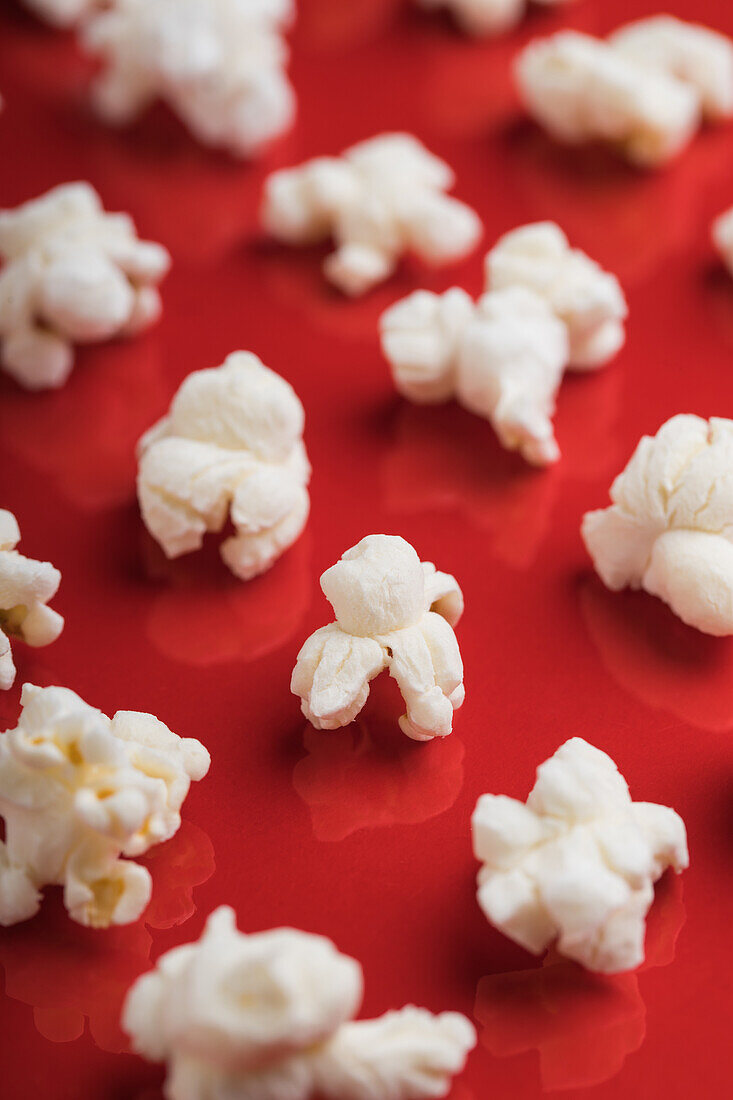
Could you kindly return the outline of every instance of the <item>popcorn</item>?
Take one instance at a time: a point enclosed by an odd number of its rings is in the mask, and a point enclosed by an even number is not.
[[[18,638],[33,647],[45,646],[56,640],[64,627],[64,617],[45,605],[56,594],[62,575],[52,564],[27,558],[14,549],[20,540],[20,532],[15,516],[9,511],[0,509],[0,689],[10,689],[14,683],[16,672],[10,645],[10,638]]]
[[[103,0],[25,0],[25,4],[33,13],[46,22],[58,28],[66,28],[78,23],[81,19],[102,6]]]
[[[466,33],[477,36],[498,34],[511,29],[520,23],[528,4],[528,0],[416,0],[419,6],[431,10],[442,8],[450,11],[459,25]],[[572,0],[535,0],[544,7],[562,6]]]
[[[480,798],[472,819],[475,857],[484,864],[478,878],[478,902],[487,919],[510,938],[534,954],[540,954],[556,940],[558,951],[593,971],[611,973],[634,969],[644,960],[645,919],[654,897],[653,885],[669,866],[680,873],[689,863],[684,823],[672,809],[657,804],[632,802],[627,786],[611,758],[577,736],[564,743],[537,771],[537,781],[525,804],[507,796],[485,795]]]
[[[654,437],[643,436],[625,470],[615,479],[610,491],[612,506],[585,514],[580,531],[604,585],[616,592],[627,586],[659,596],[684,622],[705,633],[719,636],[733,634],[733,479],[730,472],[733,461],[733,420],[718,418],[707,420],[691,415],[677,415],[665,423]]]
[[[539,223],[518,229],[502,238],[486,258],[487,291],[475,305],[464,291],[455,287],[441,296],[424,291],[415,292],[386,311],[380,322],[382,346],[399,392],[412,401],[426,403],[446,401],[455,396],[463,406],[490,420],[505,448],[518,450],[528,462],[541,466],[556,462],[560,455],[552,424],[555,400],[565,369],[597,369],[615,355],[625,341],[626,303],[619,282],[579,250],[571,249],[563,232],[554,223]]]
[[[729,271],[733,276],[733,208],[717,217],[713,224],[712,231],[713,242]]]
[[[316,1095],[331,1100],[415,1100],[447,1096],[453,1074],[459,1073],[476,1041],[475,1029],[466,1018],[453,1012],[436,1015],[411,1006],[370,1021],[352,1021],[362,1001],[362,969],[356,961],[339,953],[329,939],[286,928],[248,935],[237,932],[233,909],[221,907],[209,917],[201,940],[164,953],[153,970],[133,984],[123,1010],[123,1027],[131,1036],[133,1048],[148,1059],[169,1064],[165,1092],[169,1100],[226,1100],[235,1096],[255,1100],[303,1100]]]
[[[454,174],[447,164],[429,152],[412,134],[390,133],[359,143],[337,157],[318,157],[299,167],[275,172],[266,180],[261,218],[266,231],[289,245],[309,244],[333,236],[337,249],[324,261],[324,276],[348,296],[360,296],[393,273],[403,252],[412,252],[427,264],[440,265],[460,260],[474,249],[483,231],[479,217],[470,207],[445,193],[454,185]]]
[[[119,856],[135,857],[174,835],[180,826],[180,810],[192,780],[201,780],[208,771],[210,760],[207,750],[195,739],[178,737],[152,715],[120,711],[111,720],[69,690],[57,687],[41,688],[28,684],[23,686],[19,727],[0,734],[0,813],[5,819],[5,842],[0,845],[0,925],[7,926],[33,917],[39,908],[44,885],[63,885],[65,906],[73,921],[96,928],[135,922],[151,897],[151,877],[146,868]]]
[[[267,570],[300,536],[308,519],[310,467],[303,442],[304,410],[292,387],[251,353],[235,352],[218,368],[196,371],[185,379],[172,401],[169,414],[152,427],[139,442],[138,498],[144,523],[170,559],[200,548],[205,532],[220,532],[229,518],[237,532],[221,544],[221,556],[235,575],[247,580]]]
[[[291,691],[300,697],[303,714],[317,729],[335,729],[351,723],[367,701],[370,681],[387,667],[398,685],[408,708],[399,721],[400,729],[413,740],[425,741],[451,734],[453,711],[461,707],[465,696],[462,661],[453,629],[463,611],[463,595],[454,577],[436,571],[433,563],[421,563],[414,549],[403,538],[381,534],[367,536],[321,576],[321,588],[334,609],[337,621],[316,631],[301,648],[291,680]]]
[[[23,386],[33,390],[59,387],[67,380],[73,365],[73,343],[89,343],[137,333],[157,321],[162,307],[157,286],[169,268],[170,256],[161,245],[138,240],[134,226],[127,214],[105,214],[98,194],[86,182],[58,186],[44,195],[13,210],[0,211],[0,256],[6,263],[0,275],[0,335],[3,367]]]
[[[281,33],[295,11],[293,0],[117,0],[111,8],[92,17],[83,29],[82,39],[90,52],[103,60],[105,67],[92,88],[93,104],[103,120],[115,125],[130,123],[158,97],[168,103],[198,140],[207,145],[225,148],[235,156],[252,157],[291,126],[295,115],[295,97],[284,70],[289,54]]]

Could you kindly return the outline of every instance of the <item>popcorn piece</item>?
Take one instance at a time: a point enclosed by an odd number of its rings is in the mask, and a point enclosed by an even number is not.
[[[528,0],[416,0],[419,6],[431,10],[442,8],[449,10],[462,30],[474,36],[496,35],[511,29],[519,24],[528,5]],[[560,6],[573,0],[535,0],[541,5],[547,7]]]
[[[677,415],[665,423],[654,437],[643,436],[625,470],[615,479],[610,492],[612,506],[585,514],[581,533],[600,577],[608,588],[616,591],[628,586],[659,596],[684,622],[706,633],[719,636],[733,634],[733,420],[715,418],[708,421],[693,415]]]
[[[552,423],[556,395],[566,368],[595,369],[605,364],[624,345],[626,304],[619,282],[580,251],[571,249],[562,230],[551,222],[523,227],[503,237],[486,259],[487,291],[474,306],[468,294],[455,287],[441,296],[419,290],[386,311],[380,321],[382,348],[391,366],[396,388],[409,399],[421,403],[446,401],[455,396],[465,407],[490,420],[505,448],[519,450],[528,462],[544,467],[560,458]]]
[[[333,236],[337,247],[324,263],[324,276],[346,294],[357,297],[393,273],[402,254],[411,251],[427,264],[440,265],[460,260],[472,250],[482,234],[482,225],[475,211],[446,193],[454,184],[454,174],[447,164],[429,152],[412,134],[384,134],[349,148],[339,157],[318,157],[299,167],[275,172],[266,180],[261,218],[265,229],[277,239],[293,245],[308,244]]]
[[[653,884],[669,866],[680,873],[689,863],[684,823],[673,810],[656,804],[632,802],[627,785],[609,756],[579,738],[571,738],[537,769],[537,781],[525,804],[507,796],[485,795],[479,799],[472,821],[475,857],[484,864],[478,878],[478,902],[488,920],[513,940],[538,955],[556,940],[558,951],[596,972],[613,973],[636,968],[644,959],[645,918],[654,898]]]
[[[0,211],[0,256],[6,263],[0,275],[0,334],[3,366],[20,384],[31,390],[63,386],[73,366],[73,344],[94,342],[135,333],[155,323],[162,308],[157,286],[169,268],[170,258],[163,246],[138,240],[133,223],[126,214],[105,214],[96,191],[87,183],[75,183],[58,186],[41,197],[12,210]]]
[[[414,549],[399,536],[371,535],[346,552],[338,563],[321,575],[321,588],[334,609],[337,621],[316,631],[300,649],[291,682],[291,691],[300,697],[303,714],[317,729],[335,729],[352,722],[368,698],[369,682],[387,667],[398,684],[408,709],[398,722],[406,736],[423,741],[451,733],[453,711],[461,706],[465,697],[462,661],[453,629],[463,611],[463,595],[453,576],[437,572],[431,563],[421,563]]]
[[[56,640],[64,627],[64,617],[45,605],[56,595],[61,578],[60,572],[51,564],[30,559],[17,552],[15,548],[20,540],[20,531],[14,515],[9,511],[0,509],[0,689],[10,689],[14,683],[16,672],[10,645],[10,638],[18,638],[33,647],[45,646]]]
[[[93,16],[83,30],[83,41],[90,52],[100,57],[106,65],[92,89],[94,106],[104,120],[114,125],[125,124],[137,117],[158,97],[168,103],[198,140],[207,145],[223,147],[236,156],[257,156],[265,146],[289,128],[295,116],[295,97],[285,72],[289,52],[281,34],[294,12],[293,0],[118,0],[110,9]]]
[[[200,548],[205,532],[219,532],[229,518],[237,532],[222,543],[221,556],[236,576],[247,580],[269,569],[278,557],[300,537],[308,518],[310,468],[303,442],[304,410],[292,387],[251,353],[235,352],[218,368],[196,371],[185,379],[172,401],[169,414],[151,428],[139,442],[138,496],[144,523],[170,559]]]
[[[63,885],[65,907],[74,921],[93,927],[132,923],[141,915],[151,896],[151,874],[144,868],[119,856],[136,856],[174,835],[180,826],[180,810],[192,780],[202,779],[209,769],[210,755],[196,739],[178,737],[152,715],[120,711],[111,720],[66,688],[39,688],[26,683],[21,696],[22,710],[17,728],[0,734],[0,813],[5,819],[5,843],[0,844],[0,925],[8,926],[36,915],[44,885]]]
[[[131,988],[123,1012],[123,1026],[131,1036],[133,1048],[148,1059],[169,1063],[165,1092],[169,1100],[227,1100],[235,1096],[255,1100],[305,1100],[316,1095],[326,1100],[415,1100],[447,1096],[452,1076],[462,1071],[468,1052],[476,1045],[475,1029],[466,1018],[453,1012],[437,1015],[409,1006],[375,1020],[353,1022],[362,1000],[362,969],[356,961],[342,954],[325,938],[286,928],[248,935],[237,932],[233,910],[222,906],[209,917],[202,939],[163,954],[153,971],[140,977]]]
[[[733,276],[733,207],[715,220],[712,229],[713,242],[729,271]]]

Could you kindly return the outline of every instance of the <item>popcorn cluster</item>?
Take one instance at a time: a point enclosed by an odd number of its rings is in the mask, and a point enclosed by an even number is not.
[[[475,1029],[466,1018],[453,1012],[438,1015],[410,1006],[372,1021],[353,1021],[362,999],[362,969],[356,961],[339,953],[329,939],[286,928],[248,935],[237,932],[234,910],[222,906],[210,916],[200,941],[179,947],[161,956],[154,970],[138,979],[127,997],[122,1020],[136,1051],[152,1061],[167,1061],[166,1096],[171,1100],[226,1100],[235,1096],[255,1100],[305,1100],[316,1095],[327,1100],[415,1100],[447,1096],[452,1076],[460,1071],[476,1041]]]
[[[609,589],[640,588],[661,598],[686,623],[710,635],[733,635],[733,420],[714,418],[709,421],[693,415],[679,415],[666,422],[654,437],[643,436],[625,470],[615,479],[610,492],[612,506],[585,514],[581,533],[600,577]]]
[[[461,29],[470,35],[479,36],[500,34],[511,29],[519,24],[529,4],[529,0],[416,0],[418,5],[428,10],[445,9],[450,11]],[[534,0],[544,7],[558,7],[573,1],[571,0]]]
[[[70,374],[74,358],[73,346],[133,334],[156,322],[162,308],[157,286],[168,270],[170,259],[166,250],[158,244],[138,240],[132,220],[125,214],[105,214],[97,192],[87,183],[72,183],[53,188],[50,192],[13,210],[0,210],[0,257],[5,263],[0,275],[0,336],[3,366],[22,386],[35,390],[62,386]]]
[[[398,685],[408,709],[398,722],[406,736],[422,741],[451,734],[453,713],[464,702],[463,665],[453,628],[463,612],[463,595],[454,577],[436,571],[432,563],[421,563],[413,547],[399,536],[368,535],[321,576],[321,588],[334,609],[337,621],[316,631],[301,648],[292,677],[291,691],[300,697],[303,714],[318,729],[335,729],[352,722],[368,698],[370,681],[387,667]]]
[[[285,73],[289,53],[282,33],[294,15],[294,0],[116,0],[112,6],[92,16],[83,28],[82,39],[88,51],[101,59],[104,66],[92,89],[93,105],[104,120],[117,126],[131,122],[157,98],[166,102],[201,143],[226,149],[235,156],[252,157],[291,126],[295,116],[295,96]]]
[[[10,643],[10,638],[18,638],[30,646],[39,647],[52,643],[60,634],[64,625],[63,617],[46,605],[56,593],[61,579],[61,573],[51,564],[30,559],[17,552],[15,548],[20,540],[20,530],[15,516],[9,511],[0,509],[0,689],[12,688],[16,674]]]
[[[399,393],[417,403],[434,403],[456,398],[468,409],[490,420],[504,447],[519,450],[526,460],[540,467],[556,461],[560,455],[552,424],[556,395],[566,369],[587,370],[603,367],[625,343],[626,301],[617,279],[580,251],[571,248],[563,231],[552,222],[524,226],[502,237],[485,259],[486,292],[475,304],[463,290],[454,288],[441,295],[419,290],[387,310],[380,322],[382,347]]]
[[[192,780],[202,779],[209,769],[209,752],[195,739],[178,737],[152,715],[120,711],[111,720],[67,689],[57,687],[41,688],[24,684],[21,699],[22,710],[17,728],[0,733],[0,813],[5,821],[5,842],[0,844],[0,925],[8,926],[33,917],[39,908],[44,885],[63,885],[65,907],[74,921],[97,928],[134,922],[142,914],[151,896],[151,877],[145,868],[119,856],[134,857],[174,835],[180,826],[180,810]]]
[[[658,16],[629,24],[604,41],[575,31],[564,31],[528,45],[519,57],[516,72],[519,89],[529,113],[557,139],[570,145],[598,139],[614,144],[635,164],[650,167],[668,162],[687,145],[703,120],[715,121],[733,116],[733,44],[727,37],[706,28],[667,16]]]
[[[262,213],[263,225],[272,236],[290,245],[310,244],[333,236],[337,249],[324,262],[325,277],[347,295],[359,296],[393,273],[403,253],[412,253],[427,264],[440,265],[460,260],[474,248],[483,232],[479,217],[470,207],[445,193],[455,184],[452,169],[408,133],[384,134],[349,148],[339,157],[319,157],[295,168],[274,172],[266,181]]]
[[[593,971],[613,973],[636,968],[644,959],[645,919],[654,897],[653,885],[669,866],[679,873],[689,865],[683,820],[670,808],[650,803],[632,803],[628,787],[611,758],[580,738],[571,738],[537,769],[537,781],[526,803],[505,796],[485,795],[479,799],[472,821],[475,856],[484,864],[478,878],[478,903],[489,921],[515,942],[538,955],[556,940],[558,951]]]
[[[714,244],[729,271],[733,276],[733,207],[716,219],[713,225],[712,234]]]

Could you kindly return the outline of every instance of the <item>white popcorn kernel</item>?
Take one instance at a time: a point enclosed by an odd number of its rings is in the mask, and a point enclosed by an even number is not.
[[[52,564],[27,558],[14,549],[20,540],[20,531],[14,514],[0,508],[0,690],[12,688],[16,673],[9,639],[17,638],[33,647],[42,647],[55,641],[63,630],[64,621],[62,616],[47,606],[48,601],[54,597],[60,584],[61,574]]]
[[[429,10],[440,9],[449,10],[462,30],[471,35],[478,36],[490,36],[500,34],[511,29],[519,24],[528,6],[528,0],[416,0],[419,6]],[[535,0],[539,4],[546,7],[560,6],[573,0]]]
[[[566,742],[537,771],[537,781],[525,804],[505,796],[483,795],[472,817],[474,852],[483,865],[478,878],[478,902],[489,921],[524,948],[539,955],[555,941],[560,952],[593,971],[612,973],[633,969],[644,960],[645,918],[654,898],[653,884],[669,866],[679,873],[689,865],[685,826],[675,811],[660,805],[632,802],[627,785],[611,758],[577,736]]]
[[[154,970],[134,982],[123,1009],[123,1025],[136,1051],[151,1060],[167,1062],[166,1096],[171,1100],[227,1100],[235,1096],[255,1100],[306,1100],[317,1095],[329,1100],[429,1100],[447,1095],[452,1077],[463,1069],[468,1052],[476,1045],[475,1028],[462,1016],[451,1012],[438,1016],[410,1006],[372,1021],[352,1021],[362,1001],[363,983],[361,966],[322,937],[287,928],[247,935],[237,932],[233,910],[223,906],[210,916],[201,939],[163,954]]]
[[[732,275],[733,275],[733,207],[715,219],[712,229],[712,237],[715,247]]]
[[[398,685],[408,708],[398,723],[405,734],[418,741],[451,734],[453,711],[464,703],[463,666],[453,628],[463,611],[463,598],[456,580],[448,574],[438,573],[432,563],[421,563],[412,546],[399,536],[370,535],[345,553],[339,562],[321,575],[321,588],[334,609],[337,621],[316,631],[300,649],[291,682],[291,691],[300,697],[304,715],[317,729],[335,729],[352,722],[367,701],[370,681],[387,667]]]
[[[332,236],[337,248],[324,262],[324,275],[346,295],[359,296],[392,274],[402,254],[413,253],[426,264],[439,265],[460,260],[474,248],[482,233],[481,221],[471,208],[445,193],[454,185],[453,173],[447,164],[432,154],[411,134],[392,133],[379,136],[349,148],[338,158],[319,157],[298,167],[272,173],[266,181],[261,216],[263,226],[272,236],[289,244],[308,244]]]
[[[58,186],[44,195],[13,210],[0,210],[0,257],[5,262],[0,275],[0,336],[3,367],[24,387],[34,390],[59,387],[65,382],[73,366],[74,346],[133,334],[157,321],[161,308],[157,286],[168,270],[171,257],[161,245],[138,240],[133,222],[127,215],[106,213],[95,190],[86,182]]]
[[[92,88],[94,106],[104,120],[114,125],[131,122],[157,98],[165,101],[201,143],[226,149],[236,156],[255,157],[265,146],[289,128],[295,117],[295,98],[285,71],[289,53],[281,32],[293,17],[293,0],[116,0],[115,4],[93,16],[83,27],[82,38],[89,52],[101,58],[105,66]]]
[[[237,532],[222,543],[220,555],[235,575],[245,580],[264,572],[300,537],[308,518],[310,467],[303,442],[304,410],[292,387],[251,353],[235,352],[218,368],[196,371],[185,379],[172,401],[169,414],[150,429],[139,442],[138,498],[144,523],[170,559],[200,548],[206,532],[219,532],[229,518]]]
[[[178,737],[152,715],[120,711],[111,720],[65,688],[24,685],[21,698],[22,710],[17,728],[0,733],[0,813],[5,821],[5,842],[0,844],[0,926],[31,918],[40,907],[41,891],[47,885],[63,885],[65,907],[74,921],[97,928],[136,921],[150,900],[151,880],[148,870],[122,857],[136,856],[174,835],[181,824],[180,811],[192,780],[200,780],[208,771],[210,760],[207,750],[195,739]]]
[[[585,514],[581,533],[600,577],[609,589],[640,588],[663,599],[685,623],[711,635],[733,635],[733,421],[721,418],[704,419],[691,415],[677,415],[665,423],[654,437],[643,436],[625,470],[615,479],[610,492],[612,506]]]

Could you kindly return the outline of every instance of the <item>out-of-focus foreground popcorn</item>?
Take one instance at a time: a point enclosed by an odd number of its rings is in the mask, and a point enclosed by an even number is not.
[[[151,878],[146,868],[119,856],[135,857],[174,835],[180,826],[180,810],[192,780],[202,779],[209,769],[210,755],[196,739],[178,737],[153,715],[119,711],[111,720],[66,688],[25,685],[21,697],[22,710],[17,728],[0,733],[0,815],[5,819],[5,842],[0,844],[0,925],[8,926],[33,917],[40,907],[43,886],[63,885],[65,907],[74,921],[96,928],[133,922],[141,915],[151,897]]]
[[[685,623],[711,635],[733,635],[733,420],[718,418],[708,420],[692,415],[679,415],[666,422],[653,437],[643,436],[625,470],[615,479],[610,492],[612,506],[585,514],[581,533],[600,577],[609,589],[640,588],[661,598]]]
[[[733,275],[733,207],[717,218],[713,224],[712,231],[713,242],[718,252],[732,275]]]
[[[603,40],[573,31],[562,31],[546,39],[531,42],[520,54],[516,68],[518,87],[529,113],[555,138],[569,145],[601,139],[618,147],[633,163],[650,168],[674,158],[689,142],[703,119],[716,121],[733,116],[733,43],[723,34],[668,16],[658,16],[632,23]]]
[[[220,367],[194,372],[185,379],[172,401],[169,413],[139,440],[138,496],[144,523],[170,559],[200,548],[205,532],[219,532],[229,518],[237,532],[221,544],[221,556],[235,575],[246,580],[267,570],[300,536],[308,518],[310,468],[302,438],[305,414],[301,403],[290,385],[251,353],[235,352]]]
[[[224,148],[235,156],[252,157],[291,126],[296,112],[295,96],[286,74],[288,50],[282,33],[294,15],[293,0],[116,0],[110,8],[93,16],[83,27],[82,39],[88,51],[103,60],[103,68],[92,87],[93,104],[103,120],[118,126],[136,119],[155,99],[165,100],[197,139],[207,145]]]
[[[316,631],[300,649],[291,682],[291,691],[300,697],[304,716],[318,729],[335,729],[352,722],[367,701],[370,681],[386,668],[397,682],[408,711],[398,720],[403,733],[418,741],[451,734],[453,711],[464,703],[463,665],[453,628],[463,612],[463,595],[454,577],[437,571],[432,563],[421,563],[415,550],[401,536],[368,535],[321,576],[321,588],[334,609],[337,621]]]
[[[46,194],[15,209],[0,211],[0,258],[5,263],[0,273],[0,336],[3,367],[24,387],[35,390],[63,386],[73,367],[75,345],[131,335],[153,324],[160,316],[161,304],[157,285],[169,269],[170,257],[162,245],[138,240],[133,222],[127,214],[106,214],[95,190],[88,183],[70,183],[54,188]]]
[[[23,0],[26,7],[41,19],[50,25],[61,28],[71,27],[92,12],[103,6],[106,0]]]
[[[123,1025],[136,1051],[152,1061],[167,1061],[166,1097],[170,1100],[230,1100],[235,1096],[255,1100],[306,1100],[317,1095],[325,1100],[425,1100],[447,1096],[453,1076],[461,1071],[477,1037],[470,1021],[455,1012],[438,1015],[411,1006],[370,1021],[353,1021],[362,999],[362,970],[356,961],[339,953],[329,939],[286,928],[248,935],[237,932],[234,911],[222,906],[211,915],[199,942],[176,948],[161,957],[154,970],[135,981],[123,1009]]]
[[[447,194],[456,181],[451,168],[408,133],[387,133],[355,145],[338,157],[318,157],[298,167],[275,172],[266,180],[261,217],[264,228],[274,237],[290,245],[307,245],[332,236],[337,248],[324,262],[324,276],[346,294],[358,297],[393,273],[402,254],[411,253],[427,264],[438,266],[460,260],[476,246],[483,230],[480,219],[470,207]]]
[[[670,808],[650,803],[632,803],[627,785],[611,758],[577,736],[566,742],[537,771],[537,779],[526,803],[501,795],[482,795],[472,818],[474,853],[483,864],[478,879],[478,902],[488,920],[510,938],[534,954],[540,954],[556,940],[558,951],[593,971],[615,973],[636,968],[644,959],[645,919],[654,897],[653,885],[669,866],[680,873],[689,863],[683,820]]]
[[[58,590],[61,574],[52,564],[25,557],[15,549],[21,537],[17,520],[11,512],[0,508],[0,690],[12,688],[16,674],[10,642],[10,638],[17,638],[36,648],[47,645],[58,639],[64,625],[63,617],[46,605]]]
[[[455,397],[465,407],[490,421],[505,448],[519,450],[527,461],[542,467],[560,458],[552,422],[556,397],[565,369],[594,370],[606,364],[625,343],[626,300],[617,279],[580,251],[571,248],[563,231],[553,223],[535,223],[505,234],[485,259],[486,292],[475,304],[462,289],[454,288],[441,295],[418,290],[386,311],[380,322],[382,349],[390,364],[396,388],[405,398],[420,403],[438,403]]]
[[[450,11],[460,28],[469,34],[477,36],[488,36],[500,34],[511,29],[519,24],[530,5],[529,0],[416,0],[417,5],[429,10],[442,9]],[[535,0],[535,3],[544,7],[558,7],[573,2],[573,0]]]

